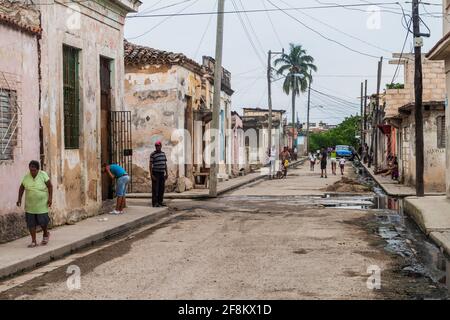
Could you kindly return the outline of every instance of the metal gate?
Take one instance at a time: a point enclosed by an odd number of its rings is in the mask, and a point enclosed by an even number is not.
[[[111,127],[110,125],[111,139],[111,156],[110,163],[116,163],[123,167],[127,172],[131,179],[131,180],[128,186],[127,192],[132,192],[133,175],[132,174],[132,146],[131,123],[131,111],[112,111],[110,114]]]

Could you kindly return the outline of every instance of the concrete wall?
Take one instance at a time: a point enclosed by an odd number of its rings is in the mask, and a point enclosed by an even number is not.
[[[41,116],[44,129],[45,169],[49,174],[54,187],[54,197],[51,217],[55,225],[63,224],[69,221],[76,221],[89,216],[97,214],[102,203],[101,172],[100,84],[99,63],[101,56],[111,59],[111,82],[112,110],[123,110],[123,27],[127,10],[117,6],[115,1],[102,1],[101,5],[94,1],[84,2],[69,5],[54,1],[53,5],[40,5],[43,32],[41,44],[42,70]],[[76,150],[65,150],[63,131],[64,124],[63,105],[63,44],[80,49],[79,77],[80,81],[80,148]]]
[[[185,176],[183,135],[185,126],[185,112],[187,104],[187,96],[191,97],[193,110],[198,110],[202,93],[202,81],[201,76],[192,72],[181,66],[152,66],[148,68],[133,67],[127,66],[125,78],[125,107],[132,112],[133,160],[133,184],[134,192],[149,192],[151,188],[151,181],[149,175],[149,157],[154,150],[154,143],[158,140],[162,140],[163,150],[168,158],[169,176],[166,186],[168,191],[175,191],[177,184],[177,178]],[[201,153],[195,156],[195,161],[202,162],[201,147],[202,141],[195,138],[201,137],[200,132],[201,128],[194,128],[194,150]]]
[[[443,148],[437,148],[437,134],[436,117],[444,115],[444,111],[439,111],[434,110],[430,111],[424,111],[424,161],[425,165],[424,172],[424,178],[425,190],[428,192],[444,192],[446,188],[445,169],[445,164],[446,150]],[[414,186],[415,185],[416,169],[416,163],[415,136],[414,113],[410,113],[412,114],[402,120],[402,131],[407,130],[407,138],[408,142],[403,141],[403,143],[407,143],[408,148],[404,148],[404,151],[401,157],[408,159],[406,167],[404,171],[404,183]]]
[[[390,117],[397,115],[399,108],[407,104],[415,101],[414,94],[414,55],[408,54],[404,63],[404,89],[387,89],[385,93],[382,97],[382,101],[386,103],[385,116]],[[424,58],[422,59],[423,81],[423,101],[445,101],[446,90],[444,61],[434,61]]]
[[[4,89],[11,89],[16,91],[18,100],[22,115],[19,121],[19,141],[14,150],[14,159],[10,161],[0,161],[0,175],[1,179],[0,188],[0,242],[8,241],[26,234],[26,228],[22,209],[16,208],[17,195],[21,180],[28,171],[28,163],[32,160],[39,160],[39,148],[40,144],[39,137],[39,102],[38,43],[36,37],[7,25],[0,24],[0,87]]]
[[[446,158],[445,162],[446,166],[446,193],[448,198],[450,198],[450,142],[450,110],[448,106],[448,98],[450,95],[450,55],[445,61],[446,84],[447,92],[445,101],[446,101],[446,109],[445,113],[446,121],[446,144],[447,142],[446,149]]]
[[[245,169],[246,165],[245,152],[245,146],[243,126],[243,122],[241,118],[236,115],[232,115],[233,130],[232,145],[232,174],[235,175],[242,169]]]

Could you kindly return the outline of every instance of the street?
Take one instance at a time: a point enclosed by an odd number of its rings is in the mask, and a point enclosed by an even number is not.
[[[380,234],[382,217],[397,217],[399,212],[367,208],[367,202],[374,194],[358,195],[343,193],[334,199],[326,196],[325,188],[341,179],[340,175],[334,176],[328,172],[328,179],[321,179],[318,167],[314,173],[309,170],[309,162],[294,169],[289,169],[287,180],[261,180],[212,200],[167,200],[173,218],[166,222],[104,243],[100,250],[80,256],[70,263],[36,277],[0,294],[0,299],[424,299],[439,299],[447,297],[447,289],[439,280],[440,275],[429,258],[438,250],[424,239],[414,239],[421,236],[414,225],[407,224],[409,239],[395,238],[397,243],[409,244],[399,252],[387,250],[389,242]],[[66,272],[69,265],[77,265],[80,271],[80,289],[69,290],[67,280],[69,276]],[[373,270],[379,270],[380,289],[368,282]],[[346,177],[357,179],[352,163],[346,165]],[[136,200],[131,204],[146,206],[149,200]],[[402,254],[409,250],[414,252],[414,265],[410,259],[412,255]],[[404,272],[412,269],[423,272]]]

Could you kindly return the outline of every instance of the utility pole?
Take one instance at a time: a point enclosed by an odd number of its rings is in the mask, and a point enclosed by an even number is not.
[[[360,133],[361,151],[364,145],[364,133],[363,135],[364,129],[364,109],[363,111],[364,106],[363,99],[366,98],[362,95],[364,95],[364,85],[362,81],[361,84],[361,100],[360,105],[361,103],[360,109],[361,107],[361,114],[360,112],[361,118],[360,129]]]
[[[310,74],[309,84],[308,91],[308,95],[307,110],[307,114],[306,133],[306,154],[308,155],[310,143],[309,145],[309,131],[310,113],[310,103],[311,85],[311,72]]]
[[[377,168],[378,160],[378,125],[379,117],[378,113],[379,105],[379,94],[381,83],[381,77],[383,57],[382,56],[378,63],[377,82],[377,91],[376,95],[375,104],[372,111],[372,124],[371,143],[369,155],[368,167],[370,168],[373,162],[375,165],[375,169]]]
[[[284,54],[284,50],[283,48],[281,52],[272,52],[270,49],[268,52],[267,76],[268,86],[268,110],[269,108],[268,126],[269,134],[268,139],[269,155],[271,154],[272,146],[272,91],[271,87],[272,81],[272,54]]]
[[[366,117],[367,109],[367,89],[368,91],[367,85],[368,83],[366,79],[365,81],[364,99],[364,114],[363,112],[364,118],[364,143],[366,143],[365,137],[365,133],[367,129],[367,115]]]
[[[423,121],[422,98],[423,87],[422,82],[422,55],[421,53],[422,39],[420,31],[419,2],[418,0],[412,0],[412,7],[413,31],[415,47],[415,76],[414,80],[415,94],[415,127],[416,161],[416,197],[424,197],[424,150],[423,131]]]
[[[216,36],[216,48],[215,55],[214,78],[213,112],[212,117],[211,130],[212,134],[211,139],[211,155],[210,178],[210,182],[209,197],[217,197],[217,185],[218,163],[219,155],[218,157],[219,137],[219,118],[221,94],[222,70],[222,58],[223,42],[224,20],[224,6],[225,0],[219,0],[218,3],[217,29]]]
[[[269,110],[268,125],[269,134],[268,136],[268,140],[269,156],[273,156],[271,155],[272,149],[272,100],[271,93],[272,95],[271,88],[271,73],[272,69],[271,62],[272,52],[270,49],[268,52],[268,62],[267,71],[268,91],[268,106]]]
[[[383,57],[381,57],[379,62],[378,63],[377,84],[376,104],[375,109],[376,107],[375,118],[375,128],[374,126],[375,134],[375,150],[374,161],[375,169],[379,168],[378,167],[378,156],[379,138],[378,140],[379,134],[378,128],[379,120],[379,112],[380,96],[379,98],[380,93],[381,81],[382,69]]]

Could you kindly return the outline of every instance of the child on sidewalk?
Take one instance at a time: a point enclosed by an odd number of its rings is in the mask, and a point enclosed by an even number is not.
[[[345,162],[346,162],[345,158],[341,158],[339,161],[340,171],[341,169],[341,175],[344,175]]]

